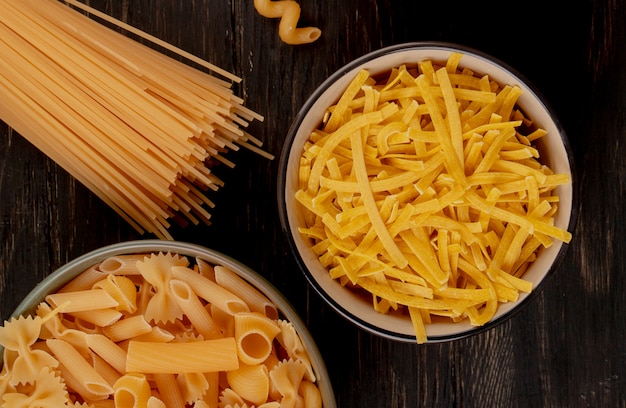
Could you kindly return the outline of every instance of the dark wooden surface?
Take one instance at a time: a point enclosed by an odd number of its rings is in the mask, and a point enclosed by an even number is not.
[[[457,2],[370,0],[302,0],[302,23],[322,28],[322,38],[312,45],[291,46],[281,43],[277,34],[278,21],[262,18],[255,12],[252,0],[90,0],[92,6],[197,55],[244,78],[235,88],[247,106],[267,118],[252,125],[251,132],[264,141],[266,150],[278,156],[291,121],[309,94],[333,71],[366,52],[401,42],[429,40],[451,41],[485,51],[520,70],[544,94],[557,113],[568,134],[575,155],[581,198],[578,228],[563,264],[534,302],[510,320],[485,333],[451,343],[428,345],[397,343],[362,332],[330,310],[308,286],[289,251],[279,225],[276,201],[277,160],[270,161],[246,151],[228,156],[239,165],[234,169],[216,169],[226,186],[211,196],[218,206],[212,210],[213,225],[172,230],[176,239],[204,245],[232,256],[262,274],[287,296],[305,319],[327,363],[339,407],[626,407],[626,252],[624,196],[626,185],[626,62],[625,5],[619,0],[496,2]],[[48,273],[77,256],[107,244],[152,236],[139,236],[107,206],[4,123],[0,121],[0,317],[7,318],[23,296]]]

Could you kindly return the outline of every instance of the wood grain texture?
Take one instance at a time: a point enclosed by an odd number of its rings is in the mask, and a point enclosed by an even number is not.
[[[258,16],[251,1],[215,0],[89,0],[90,5],[180,47],[240,76],[243,82],[234,86],[248,107],[264,115],[265,121],[252,123],[249,131],[264,141],[266,150],[278,156],[292,120],[305,100],[326,77],[351,60],[383,46],[413,41],[452,41],[490,53],[520,71],[545,95],[567,131],[576,160],[580,198],[579,225],[564,262],[531,304],[508,321],[487,332],[451,343],[419,345],[391,342],[355,328],[329,308],[308,285],[290,253],[279,224],[276,204],[278,160],[269,161],[244,150],[228,156],[238,164],[235,169],[219,167],[214,170],[227,184],[210,198],[216,202],[212,225],[173,230],[176,239],[204,245],[230,255],[262,274],[284,293],[302,315],[327,362],[339,407],[625,407],[626,403],[626,246],[625,232],[626,144],[626,32],[626,6],[618,0],[559,1],[554,8],[541,1],[462,3],[398,0],[302,1],[302,24],[321,27],[323,35],[315,44],[294,47],[279,42],[277,21]],[[0,125],[0,317],[7,318],[20,299],[49,272],[83,253],[108,244],[140,237],[103,203],[5,124]]]

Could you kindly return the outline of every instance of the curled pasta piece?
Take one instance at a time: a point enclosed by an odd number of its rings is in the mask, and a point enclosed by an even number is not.
[[[273,347],[272,343],[277,334],[280,333],[280,329],[274,321],[259,313],[252,312],[248,313],[240,313],[234,316],[235,336],[239,358],[244,364],[253,365],[262,363],[270,356]]]
[[[228,383],[233,390],[244,399],[256,405],[262,404],[266,402],[269,394],[269,374],[266,366],[262,364],[257,365],[241,365],[239,369],[227,372],[226,374]]]
[[[116,407],[138,408],[142,408],[146,406],[151,395],[151,388],[145,375],[137,373],[128,373],[119,378],[113,385],[114,393],[114,398]]]
[[[279,0],[275,1],[267,0],[254,0],[254,4],[255,8],[260,15],[269,18],[280,18],[279,29],[279,35],[282,41],[288,44],[296,45],[310,43],[316,41],[321,35],[321,29],[313,27],[296,28],[300,15],[300,6],[295,0]]]

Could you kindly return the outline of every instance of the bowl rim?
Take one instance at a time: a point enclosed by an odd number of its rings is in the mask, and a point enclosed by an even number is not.
[[[467,54],[487,61],[505,71],[530,90],[537,101],[549,115],[559,133],[560,140],[565,150],[571,174],[572,191],[570,217],[568,221],[567,230],[574,235],[577,224],[579,205],[577,175],[572,147],[564,128],[544,96],[529,80],[513,67],[489,54],[471,47],[450,42],[434,41],[424,41],[420,42],[407,42],[381,48],[365,54],[340,67],[318,86],[306,100],[296,115],[287,133],[279,159],[277,197],[279,218],[283,232],[297,264],[309,283],[323,300],[341,316],[367,332],[386,338],[402,342],[416,342],[416,336],[396,332],[379,327],[357,316],[342,306],[329,295],[311,273],[299,251],[291,232],[285,194],[288,163],[298,129],[310,109],[321,95],[335,82],[356,68],[373,60],[389,54],[414,50],[437,50]],[[570,244],[562,243],[557,255],[543,278],[531,292],[517,303],[514,308],[481,326],[471,328],[461,332],[443,335],[429,335],[426,343],[439,343],[462,339],[487,331],[516,315],[537,297],[563,261]]]
[[[316,381],[322,397],[324,407],[336,408],[336,401],[329,374],[319,349],[307,327],[301,319],[296,310],[279,290],[264,277],[244,264],[227,255],[215,250],[196,244],[180,241],[172,241],[156,239],[147,239],[121,242],[105,246],[86,253],[76,258],[60,267],[47,276],[33,288],[14,310],[9,318],[16,318],[20,315],[33,313],[33,306],[44,300],[46,294],[59,289],[65,284],[91,266],[111,256],[126,254],[169,252],[195,258],[200,258],[209,262],[214,265],[218,264],[226,267],[257,288],[275,304],[280,314],[294,325],[309,355],[316,377]],[[0,345],[0,365],[2,362],[2,349]]]

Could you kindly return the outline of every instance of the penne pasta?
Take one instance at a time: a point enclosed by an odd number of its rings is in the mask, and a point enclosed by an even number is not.
[[[91,289],[72,292],[56,293],[48,295],[45,300],[53,307],[57,307],[62,306],[62,312],[66,313],[70,313],[87,311],[91,311],[99,309],[114,308],[120,304],[104,290],[100,289]]]
[[[233,315],[240,312],[245,312],[249,310],[249,306],[241,299],[225,288],[194,271],[186,267],[180,267],[176,266],[172,268],[172,276],[190,285],[198,295],[211,304],[221,309],[229,314]]]
[[[207,380],[207,389],[203,397],[202,401],[209,407],[213,407],[217,406],[219,398],[220,390],[219,381],[220,373],[216,372],[211,373],[204,373],[205,377]],[[199,400],[196,404],[199,404]]]
[[[250,310],[256,312],[264,314],[272,319],[278,319],[278,312],[276,306],[255,288],[235,273],[224,266],[216,265],[214,268],[215,281],[221,286],[227,289],[233,293],[237,293],[242,300],[249,306]]]
[[[105,276],[98,268],[96,264],[83,272],[62,287],[58,291],[59,293],[68,292],[72,292],[86,290],[91,289],[95,283],[101,281]]]
[[[169,373],[155,373],[153,376],[158,392],[165,407],[172,408],[185,408],[185,402],[175,376]]]
[[[122,375],[119,371],[116,370],[103,359],[96,354],[91,353],[88,357],[88,361],[95,371],[99,373],[102,377],[109,385],[113,386],[115,383]]]
[[[142,254],[136,255],[118,255],[109,257],[101,262],[98,266],[98,270],[103,273],[117,275],[139,275],[140,271],[137,267],[137,262],[143,261],[146,255]]]
[[[98,327],[106,327],[116,322],[122,318],[123,314],[113,309],[99,309],[95,310],[79,311],[69,313],[74,317],[75,321],[81,329],[91,330],[90,325]]]
[[[113,393],[113,389],[101,375],[91,366],[87,362],[70,344],[62,340],[53,339],[49,339],[45,342],[54,355],[67,370],[82,386],[85,390],[96,397],[96,399],[106,399],[109,395]]]
[[[110,339],[104,335],[92,335],[87,335],[87,343],[89,347],[94,353],[98,355],[119,372],[124,374],[126,371],[126,351],[121,348]]]
[[[206,339],[212,339],[222,337],[221,332],[209,313],[187,283],[176,279],[171,279],[169,282],[171,293],[195,329]]]
[[[215,276],[214,266],[209,263],[201,258],[197,257],[196,260],[196,264],[198,269],[198,273],[199,273],[203,276],[215,282],[216,281]]]
[[[75,374],[62,364],[58,368],[58,372],[64,380],[67,388],[72,394],[77,395],[83,400],[90,402],[101,401],[105,399],[103,395],[94,393],[89,390],[84,383],[84,382],[74,376]]]
[[[118,342],[152,332],[152,327],[146,320],[143,315],[135,315],[137,316],[132,316],[122,319],[111,325],[103,327],[102,331],[112,342]]]

